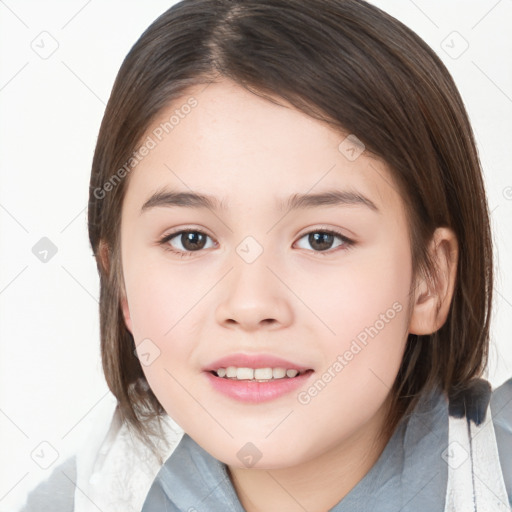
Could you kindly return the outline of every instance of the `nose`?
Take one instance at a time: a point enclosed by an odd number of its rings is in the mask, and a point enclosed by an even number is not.
[[[272,330],[289,326],[293,320],[293,313],[290,301],[291,292],[283,282],[287,282],[285,276],[279,276],[280,272],[268,264],[267,260],[262,254],[255,262],[249,263],[235,255],[232,269],[225,278],[222,298],[216,309],[216,321],[225,327],[242,329],[246,331],[252,331],[264,328]]]

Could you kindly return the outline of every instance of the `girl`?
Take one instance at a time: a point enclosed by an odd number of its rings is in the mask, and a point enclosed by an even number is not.
[[[183,0],[158,18],[131,49],[119,72],[102,123],[92,167],[89,210],[89,233],[101,280],[100,316],[103,363],[107,381],[119,404],[109,430],[68,480],[76,483],[74,510],[212,511],[507,511],[512,500],[512,380],[491,394],[490,385],[480,378],[486,366],[493,285],[492,246],[487,203],[474,137],[460,95],[441,60],[417,35],[387,14],[361,0]]]

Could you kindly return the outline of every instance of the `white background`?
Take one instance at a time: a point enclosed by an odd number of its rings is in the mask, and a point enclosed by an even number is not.
[[[99,354],[98,279],[86,232],[86,212],[90,167],[97,134],[110,90],[122,60],[144,29],[174,1],[26,1],[0,0],[0,242],[1,252],[0,280],[0,512],[11,511],[34,483],[47,477],[55,467],[79,446],[89,429],[92,416],[103,408],[110,412],[113,403],[103,379]],[[456,80],[472,121],[485,174],[495,239],[497,278],[489,379],[495,387],[512,375],[512,345],[509,334],[512,327],[512,172],[512,70],[512,0],[434,1],[381,0],[373,2],[412,28],[439,54]],[[40,262],[31,249],[42,237],[49,237],[58,251],[47,263]],[[54,48],[58,49],[45,59],[38,54]],[[54,454],[57,458],[47,470],[38,466],[52,463]]]

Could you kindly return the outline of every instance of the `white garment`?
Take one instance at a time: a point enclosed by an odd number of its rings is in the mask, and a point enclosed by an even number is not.
[[[155,439],[158,447],[158,454],[153,453],[145,443],[129,429],[126,423],[122,424],[119,409],[116,408],[107,432],[100,422],[88,438],[88,447],[77,454],[77,473],[74,512],[140,512],[145,498],[153,481],[164,462],[171,454],[181,439],[184,431],[166,414],[162,419],[163,438]]]
[[[448,465],[448,476],[445,512],[507,512],[511,511],[499,458],[494,428],[491,415],[490,405],[488,405],[485,420],[480,425],[476,425],[473,421],[462,418],[449,417],[449,444],[443,455]]]

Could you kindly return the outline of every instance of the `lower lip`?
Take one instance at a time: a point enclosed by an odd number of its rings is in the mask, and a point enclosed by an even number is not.
[[[284,378],[262,382],[243,380],[237,380],[218,377],[210,372],[206,372],[206,376],[215,390],[229,397],[242,402],[251,403],[260,403],[276,399],[286,394],[293,392],[303,385],[310,377],[313,371],[309,370],[305,373],[293,378]]]

